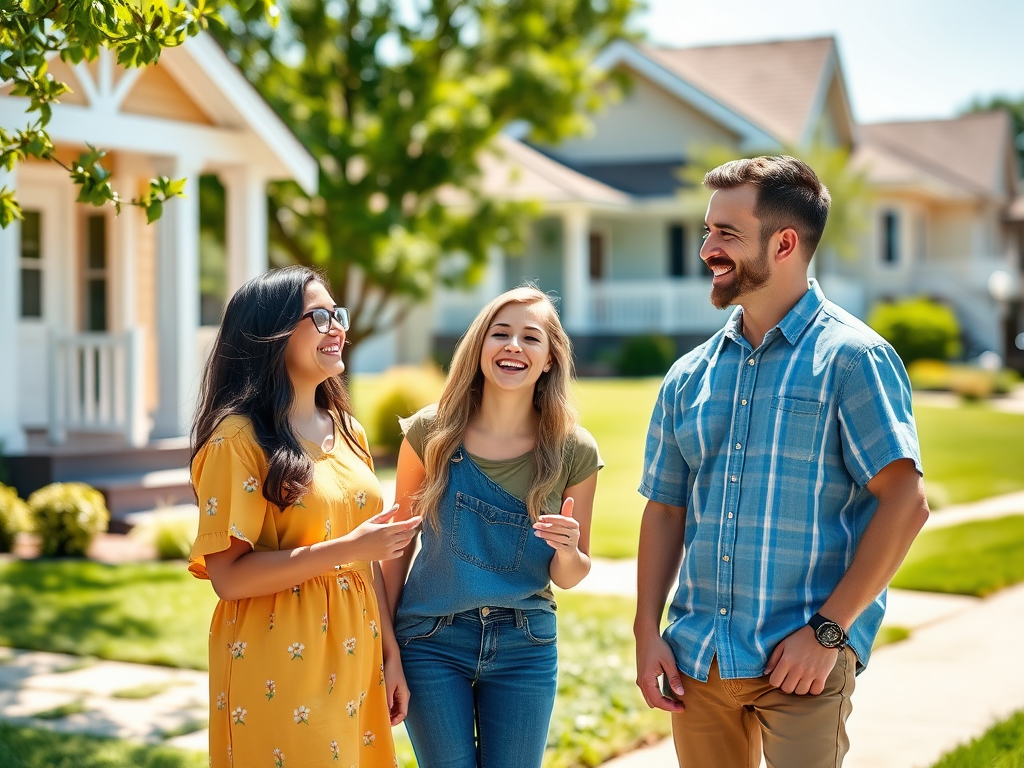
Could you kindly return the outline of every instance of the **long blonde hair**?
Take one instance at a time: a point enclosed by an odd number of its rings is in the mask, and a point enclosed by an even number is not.
[[[468,425],[480,409],[484,379],[480,366],[480,357],[485,337],[497,313],[508,304],[529,305],[543,303],[548,309],[545,329],[548,335],[551,359],[551,369],[542,373],[535,385],[533,404],[539,416],[537,440],[534,450],[534,475],[525,501],[530,517],[534,520],[545,513],[544,505],[557,483],[562,470],[564,449],[578,422],[577,413],[570,400],[569,383],[573,376],[571,342],[561,324],[551,298],[533,286],[520,286],[495,298],[480,311],[456,347],[446,384],[438,404],[436,417],[424,441],[425,481],[413,498],[417,514],[423,514],[436,530],[439,506],[444,498],[449,477],[449,459],[462,443]]]

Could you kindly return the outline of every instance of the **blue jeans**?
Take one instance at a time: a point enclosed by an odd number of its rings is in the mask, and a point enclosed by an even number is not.
[[[540,768],[557,687],[556,617],[551,611],[498,608],[482,608],[416,623],[399,634],[403,666],[411,695],[406,725],[420,768]]]

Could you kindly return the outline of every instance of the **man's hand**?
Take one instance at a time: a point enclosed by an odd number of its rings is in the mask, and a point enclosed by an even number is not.
[[[676,666],[675,659],[670,647],[660,636],[655,634],[642,642],[638,637],[636,645],[638,677],[636,681],[649,707],[671,712],[680,712],[685,708],[681,698],[684,692],[680,672]],[[665,697],[659,687],[659,678],[663,674],[676,699]]]
[[[809,626],[804,626],[780,642],[773,651],[765,669],[765,674],[770,675],[770,683],[785,693],[803,695],[807,694],[818,695],[823,691],[828,676],[835,666],[840,651],[833,648],[826,648],[817,641],[813,629]]]

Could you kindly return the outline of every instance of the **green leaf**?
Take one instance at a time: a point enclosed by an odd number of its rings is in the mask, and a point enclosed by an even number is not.
[[[13,221],[23,219],[22,209],[15,198],[13,192],[4,187],[0,187],[0,229],[6,229]]]
[[[147,223],[152,223],[162,217],[163,204],[162,201],[158,199],[154,199],[144,206],[146,210],[147,218]]]

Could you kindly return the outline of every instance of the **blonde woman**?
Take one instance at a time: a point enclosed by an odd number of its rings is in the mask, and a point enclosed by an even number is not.
[[[398,460],[396,521],[416,515],[424,518],[419,551],[410,571],[413,547],[383,565],[387,591],[396,610],[396,631],[410,693],[407,727],[421,768],[535,768],[541,765],[556,688],[557,667],[555,605],[550,582],[568,590],[588,574],[590,523],[598,471],[602,465],[594,438],[579,425],[567,391],[572,377],[571,345],[549,298],[534,287],[520,287],[495,298],[479,313],[458,346],[441,400],[402,422],[405,435]]]

